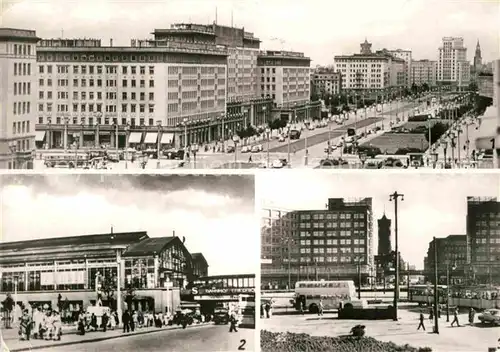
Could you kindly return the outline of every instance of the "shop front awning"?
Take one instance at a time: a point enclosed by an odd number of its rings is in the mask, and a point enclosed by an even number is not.
[[[37,142],[41,142],[45,139],[46,131],[36,131],[35,134],[35,141]]]
[[[157,138],[158,134],[157,132],[151,132],[146,134],[144,141],[145,144],[152,144],[157,142]]]
[[[129,143],[140,143],[142,138],[142,132],[131,132],[129,138]]]
[[[161,140],[161,144],[171,144],[173,143],[174,135],[173,133],[163,133],[162,136]]]

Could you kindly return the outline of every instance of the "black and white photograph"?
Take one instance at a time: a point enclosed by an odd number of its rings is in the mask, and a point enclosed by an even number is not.
[[[261,273],[260,322],[262,352],[285,351],[440,351],[496,351],[500,321],[500,179],[498,174],[367,174],[334,174],[316,171],[288,174],[286,183],[279,182],[283,175],[268,173],[259,174],[257,189],[262,222],[261,229]]]
[[[326,1],[272,0],[173,0],[151,1],[83,0],[3,0],[0,32],[1,100],[0,168],[42,170],[68,168],[77,170],[268,169],[360,168],[364,169],[423,168],[445,169],[498,167],[494,142],[497,138],[500,65],[498,39],[498,1],[439,0]]]
[[[3,175],[1,192],[2,240],[0,244],[0,283],[1,321],[0,334],[5,351],[106,351],[177,351],[182,352],[255,350],[255,281],[259,266],[258,224],[255,219],[254,177],[237,175],[93,175]]]

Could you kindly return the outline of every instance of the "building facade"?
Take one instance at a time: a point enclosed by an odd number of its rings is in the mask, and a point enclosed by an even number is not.
[[[472,280],[478,283],[492,284],[496,284],[500,283],[500,203],[497,198],[489,198],[467,197],[467,257],[471,272]]]
[[[437,73],[437,83],[444,85],[450,85],[458,87],[462,87],[467,86],[470,82],[470,64],[467,60],[467,49],[464,45],[464,40],[460,37],[444,37],[442,45],[438,50]]]
[[[2,103],[0,107],[0,169],[33,169],[33,152],[35,148],[35,126],[37,119],[36,101],[37,81],[37,72],[36,61],[37,49],[36,45],[39,39],[35,31],[22,29],[0,28],[0,99]]]
[[[186,248],[183,241],[176,236],[156,238],[149,238],[146,232],[112,233],[6,243],[0,244],[0,292],[5,293],[12,293],[16,302],[28,302],[33,305],[47,304],[55,307],[59,293],[74,306],[83,307],[96,304],[98,292],[103,292],[102,303],[121,310],[125,308],[125,294],[131,295],[131,304],[134,309],[174,312],[180,304],[180,290],[198,278],[198,274],[207,272],[208,265],[195,260]],[[109,302],[106,292],[111,291],[114,302]]]
[[[269,210],[269,214],[264,218],[265,222],[261,232],[262,249],[261,284],[264,288],[277,288],[294,287],[295,282],[302,280],[335,279],[350,279],[357,280],[358,269],[361,274],[363,282],[370,281],[373,276],[374,264],[373,242],[372,205],[371,198],[350,201],[339,198],[329,198],[326,210],[306,210],[285,212],[281,211]]]
[[[152,145],[181,146],[202,143],[222,138],[221,120],[225,119],[228,126],[235,125],[230,116],[225,116],[226,100],[227,50],[201,43],[151,42],[147,45],[124,47],[102,46],[99,40],[41,40],[37,53],[38,69],[38,112],[37,139],[48,148],[89,147],[99,147],[103,145],[126,147],[143,144]]]
[[[378,248],[377,255],[384,255],[388,254],[392,251],[391,238],[391,228],[392,220],[386,217],[385,212],[382,217],[377,220],[378,230]]]
[[[371,50],[371,44],[366,41],[361,44],[361,53],[347,56],[335,56],[335,70],[341,74],[341,89],[348,94],[387,94],[400,89],[406,85],[406,67],[405,60],[395,57],[386,50],[373,53]]]
[[[340,95],[342,86],[341,81],[341,74],[337,72],[316,72],[311,75],[311,82],[312,92],[320,97],[326,95],[334,96],[335,95]]]
[[[424,260],[424,272],[428,282],[434,282],[435,258],[434,248],[437,247],[437,257],[438,283],[443,285],[447,285],[447,273],[449,274],[450,284],[461,284],[466,283],[466,277],[468,269],[467,260],[467,235],[450,235],[445,238],[437,238],[429,243],[426,260]]]
[[[392,50],[388,50],[388,53],[397,58],[404,60],[405,81],[405,85],[406,87],[410,87],[411,86],[411,82],[410,77],[412,70],[412,66],[413,62],[412,57],[412,50],[394,49]]]
[[[410,85],[414,85],[419,86],[426,84],[430,87],[436,86],[437,62],[429,60],[414,60],[411,67],[410,74]]]

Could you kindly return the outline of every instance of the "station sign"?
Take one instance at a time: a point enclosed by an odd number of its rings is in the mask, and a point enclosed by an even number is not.
[[[255,293],[255,289],[253,288],[220,288],[214,289],[204,288],[192,287],[191,291],[193,295],[220,295],[243,294],[250,294]]]

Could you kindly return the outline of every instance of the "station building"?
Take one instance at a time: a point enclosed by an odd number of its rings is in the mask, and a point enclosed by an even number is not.
[[[102,303],[123,310],[130,301],[132,308],[139,310],[153,310],[157,312],[173,312],[181,305],[180,296],[181,290],[200,277],[207,277],[208,265],[202,253],[190,253],[185,246],[184,239],[174,236],[150,238],[144,230],[140,232],[113,233],[13,242],[0,244],[0,294],[5,295],[11,293],[15,301],[29,304],[56,306],[60,295],[63,301],[67,301],[74,310],[96,303],[98,291],[102,296]],[[112,298],[114,302],[108,302],[108,290],[113,293]]]

